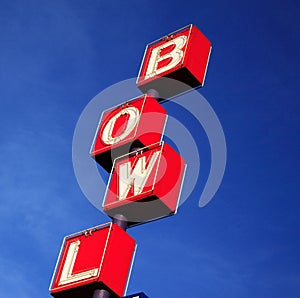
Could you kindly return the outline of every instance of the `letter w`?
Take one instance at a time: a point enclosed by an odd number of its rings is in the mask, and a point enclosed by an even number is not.
[[[153,169],[157,159],[162,151],[158,151],[153,153],[147,165],[145,156],[140,157],[136,163],[133,169],[130,161],[122,164],[119,167],[118,195],[120,201],[127,197],[130,190],[133,186],[133,192],[134,196],[141,194],[150,175]]]

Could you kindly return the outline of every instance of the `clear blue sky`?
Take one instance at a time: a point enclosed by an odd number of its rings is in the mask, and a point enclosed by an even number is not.
[[[300,297],[300,202],[298,193],[299,161],[299,16],[299,3],[295,1],[237,1],[156,1],[108,1],[96,0],[6,1],[0,0],[0,108],[1,121],[0,190],[1,194],[0,217],[0,297],[49,298],[48,288],[63,236],[106,222],[108,218],[91,205],[82,193],[77,183],[72,166],[72,137],[77,120],[87,103],[99,92],[115,83],[136,76],[146,44],[189,23],[197,25],[212,42],[213,48],[205,87],[200,91],[210,103],[221,121],[226,138],[228,153],[227,168],[221,187],[212,201],[204,208],[198,208],[199,197],[195,196],[189,198],[174,217],[131,229],[129,233],[136,239],[139,245],[128,293],[143,291],[151,298],[187,297],[224,298],[293,298]]]

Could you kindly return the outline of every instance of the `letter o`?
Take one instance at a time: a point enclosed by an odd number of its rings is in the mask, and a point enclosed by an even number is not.
[[[139,120],[139,110],[135,107],[128,107],[123,109],[116,114],[112,117],[109,120],[105,125],[102,132],[101,136],[101,140],[106,144],[109,145],[113,145],[125,139],[133,130],[136,126]],[[121,135],[113,137],[112,134],[115,125],[118,118],[124,115],[126,113],[129,117],[126,128],[124,130],[121,134]]]

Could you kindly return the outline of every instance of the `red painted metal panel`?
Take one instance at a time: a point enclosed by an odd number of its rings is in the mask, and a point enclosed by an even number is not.
[[[117,225],[113,223],[113,226],[110,240],[108,243],[108,247],[107,252],[104,259],[102,270],[101,279],[105,285],[119,295],[123,296],[127,281],[128,276],[132,261],[133,253],[135,249],[135,241],[125,232]]]
[[[114,159],[131,151],[132,147],[143,147],[148,146],[154,143],[160,142],[164,130],[167,114],[166,116],[166,111],[151,95],[145,95],[132,100],[131,100],[119,106],[109,110],[103,113],[99,126],[97,130],[94,142],[91,150],[91,154],[100,165],[108,171],[110,172]]]
[[[113,297],[123,297],[135,250],[136,243],[128,234],[115,224],[106,224],[69,236],[65,238],[54,275],[50,290],[51,296],[62,298],[80,298],[83,294],[87,297],[92,297],[92,291],[98,287],[102,287],[107,289],[112,293]]]
[[[186,166],[185,162],[178,153],[167,144],[162,144],[150,147],[143,151],[138,151],[137,154],[130,154],[115,161],[114,167],[103,205],[103,209],[108,215],[112,217],[116,214],[121,214],[125,216],[129,222],[129,226],[139,224],[176,213],[182,184]]]

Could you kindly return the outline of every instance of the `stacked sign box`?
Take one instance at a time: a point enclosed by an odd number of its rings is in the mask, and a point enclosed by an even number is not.
[[[159,92],[161,98],[165,99],[178,94],[189,89],[197,87],[202,87],[204,83],[211,50],[211,43],[196,26],[189,25],[167,36],[147,45],[137,81],[138,86],[142,92],[146,92],[150,89],[154,89]],[[169,78],[169,80],[164,80],[164,78]]]
[[[141,149],[115,160],[109,184],[107,190],[103,206],[103,210],[112,218],[117,214],[123,214],[127,219],[130,226],[147,222],[152,220],[170,215],[175,214],[177,210],[180,193],[186,165],[181,156],[169,145],[164,143],[160,143]]]
[[[109,172],[111,171],[114,160],[119,157],[130,152],[135,148],[145,147],[161,141],[162,135],[165,127],[167,116],[166,111],[151,95],[144,95],[128,101],[103,113],[97,130],[91,150],[91,155],[103,168]]]
[[[108,288],[114,297],[122,297],[125,291],[136,248],[136,242],[128,234],[115,224],[110,223],[96,227],[68,236],[64,240],[51,286],[51,294],[56,298],[71,298],[92,297],[93,291],[99,287]]]

